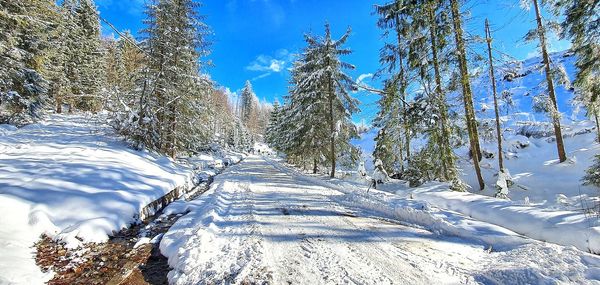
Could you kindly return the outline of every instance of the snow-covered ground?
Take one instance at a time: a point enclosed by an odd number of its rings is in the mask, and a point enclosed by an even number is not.
[[[102,116],[82,115],[51,115],[45,121],[18,129],[7,125],[0,125],[0,284],[39,284],[52,277],[52,273],[42,273],[35,264],[33,243],[44,233],[75,248],[83,242],[102,242],[107,240],[109,235],[135,222],[143,207],[177,187],[189,187],[200,170],[198,166],[221,163],[223,161],[209,156],[191,158],[189,163],[176,163],[165,157],[131,149],[114,134]]]
[[[496,79],[499,92],[506,91],[511,93],[513,104],[509,109],[501,99],[504,166],[510,173],[515,184],[509,188],[508,200],[493,198],[497,192],[496,183],[499,170],[497,159],[498,155],[495,138],[481,133],[482,149],[493,157],[483,159],[480,164],[486,188],[480,192],[467,145],[454,150],[463,179],[470,186],[469,193],[452,193],[445,184],[430,183],[417,188],[409,188],[400,180],[379,187],[400,197],[409,197],[443,209],[458,212],[486,222],[495,224],[535,239],[576,247],[585,251],[600,252],[600,221],[597,213],[599,189],[592,186],[583,186],[581,179],[592,164],[594,156],[600,152],[595,122],[586,119],[581,106],[573,105],[574,91],[563,86],[557,87],[558,106],[561,112],[564,141],[568,159],[565,163],[558,163],[558,156],[552,128],[547,115],[533,112],[533,96],[540,93],[539,85],[546,79],[539,69],[541,59],[532,58],[520,63],[514,63],[501,67]],[[494,119],[493,106],[488,75],[484,74],[473,81],[478,120]],[[373,138],[378,129],[373,129],[352,143],[363,150],[364,159],[370,159],[374,148]],[[568,75],[574,77],[574,58],[566,52],[552,53],[553,62],[563,65]],[[507,70],[512,70],[517,76],[511,80],[504,79]],[[423,141],[416,139],[410,145],[417,149]],[[357,188],[365,189],[368,182],[354,183]]]
[[[496,159],[483,159],[481,166],[487,189],[479,192],[471,161],[466,159],[467,150],[463,148],[456,151],[462,158],[459,163],[465,181],[473,187],[466,193],[452,192],[447,185],[439,183],[429,183],[417,188],[409,188],[403,181],[393,181],[378,187],[390,193],[395,193],[400,197],[408,197],[425,202],[439,208],[461,213],[479,220],[498,225],[534,239],[575,247],[585,251],[600,253],[600,218],[591,210],[598,205],[598,189],[581,185],[581,179],[592,162],[593,156],[600,152],[600,145],[595,140],[596,132],[585,132],[575,135],[582,130],[591,129],[589,123],[584,121],[576,125],[568,125],[565,143],[569,160],[561,164],[557,164],[555,143],[545,138],[528,138],[521,136],[514,136],[505,141],[505,149],[509,155],[505,159],[505,166],[509,169],[515,183],[509,190],[508,200],[494,198],[498,169]],[[353,185],[366,191],[368,181],[358,182]],[[484,148],[493,152],[493,144],[484,144]]]
[[[515,284],[600,283],[600,257],[573,248],[527,239],[509,230],[452,212],[435,208],[425,203],[378,191],[369,193],[346,182],[306,176],[273,160],[252,156],[218,176],[210,190],[198,199],[187,203],[174,204],[166,209],[175,212],[189,211],[164,235],[160,248],[174,269],[168,274],[171,284],[269,283],[278,284],[292,283],[301,284],[454,284],[458,283]]]
[[[562,125],[564,140],[568,158],[567,162],[559,164],[556,145],[552,136],[553,130],[547,114],[533,112],[534,95],[542,93],[539,85],[545,83],[545,76],[541,69],[541,58],[537,57],[520,62],[515,62],[498,67],[496,81],[499,94],[505,91],[511,94],[512,105],[508,106],[506,100],[499,100],[503,133],[503,147],[505,168],[509,170],[515,184],[510,190],[508,195],[509,199],[561,210],[580,210],[594,207],[598,202],[598,189],[591,186],[583,186],[581,181],[586,169],[591,166],[594,155],[600,153],[600,145],[597,141],[597,132],[595,122],[585,119],[585,110],[574,102],[574,91],[561,85],[556,87],[558,104],[562,117]],[[481,164],[483,176],[487,186],[485,190],[480,192],[472,163],[469,159],[468,145],[454,150],[459,159],[458,165],[462,172],[462,178],[471,187],[470,192],[494,197],[496,191],[495,187],[498,171],[497,156],[497,147],[495,137],[491,137],[482,132],[480,138],[483,150],[494,155],[489,159],[484,158]],[[474,102],[477,110],[477,117],[480,121],[487,120],[494,124],[494,116],[493,101],[488,74],[484,73],[473,81]],[[362,150],[363,157],[368,170],[372,165],[372,155],[375,145],[374,139],[378,130],[373,128],[351,143]],[[569,52],[564,51],[551,54],[552,63],[563,66],[568,76],[573,80],[576,69],[574,65],[575,59]],[[413,151],[423,144],[423,140],[415,139],[411,144]],[[508,80],[503,77],[508,73],[516,74],[515,79]],[[455,110],[460,113],[462,108],[459,103]],[[453,98],[458,94],[449,94]]]

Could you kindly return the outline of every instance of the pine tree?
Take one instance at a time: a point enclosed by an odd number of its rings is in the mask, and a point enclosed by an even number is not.
[[[594,159],[594,162],[591,167],[586,170],[586,174],[583,178],[584,185],[591,185],[600,188],[600,155],[596,155]]]
[[[41,116],[43,108],[47,100],[49,86],[48,82],[42,75],[45,62],[48,58],[49,42],[49,37],[56,23],[56,14],[55,5],[52,1],[44,0],[18,1],[9,1],[1,0],[0,5],[0,66],[4,67],[0,71],[0,122],[7,122],[15,124],[24,124]]]
[[[402,146],[400,137],[405,134],[404,142],[410,142],[410,133],[427,138],[426,147],[417,153],[408,152],[410,162],[402,177],[411,180],[411,185],[417,185],[425,180],[438,179],[451,182],[454,190],[464,190],[464,186],[459,177],[452,143],[453,133],[451,125],[454,120],[450,120],[449,104],[446,98],[447,88],[445,81],[448,77],[443,74],[448,70],[450,50],[446,39],[451,33],[451,24],[448,10],[442,1],[395,1],[376,8],[381,17],[379,24],[390,29],[395,35],[395,44],[386,44],[381,52],[380,61],[389,71],[396,70],[386,82],[385,95],[380,101],[381,110],[374,124],[385,122],[389,127],[378,137],[377,146],[381,156],[390,151],[398,156],[403,152],[397,148]],[[418,84],[422,89],[415,94],[414,102],[408,104],[406,98],[398,95],[405,91],[407,78],[411,78],[412,82]],[[392,148],[387,147],[383,148],[385,144],[391,144]],[[393,143],[384,137],[392,137]],[[384,36],[388,31],[384,30]]]
[[[577,69],[574,82],[578,99],[586,106],[589,116],[595,119],[598,136],[598,142],[600,142],[600,43],[600,14],[598,11],[600,4],[596,1],[559,0],[561,1],[553,1],[554,8],[558,12],[564,11],[564,20],[561,24],[563,37],[571,39],[572,49],[577,57],[576,64]]]
[[[327,111],[326,121],[328,125],[330,150],[328,157],[331,167],[330,176],[335,178],[336,165],[336,161],[339,151],[347,150],[352,147],[349,143],[350,138],[356,136],[356,131],[354,126],[350,120],[350,116],[358,110],[356,99],[352,98],[348,92],[349,89],[355,90],[354,81],[341,70],[343,69],[354,69],[353,65],[340,61],[339,57],[343,55],[347,55],[352,52],[348,49],[342,48],[350,34],[350,29],[338,40],[332,40],[329,24],[325,24],[325,36],[322,38],[306,35],[305,39],[308,44],[307,51],[307,60],[304,65],[300,67],[300,72],[304,73],[303,80],[300,84],[300,88],[308,87],[309,89],[321,91],[325,96],[325,100]]]
[[[485,23],[485,27],[486,41],[488,48],[488,56],[490,71],[490,80],[492,87],[494,106],[495,115],[496,131],[496,136],[498,148],[498,159],[499,171],[503,172],[504,170],[503,160],[502,141],[502,136],[500,124],[498,100],[497,95],[496,89],[496,85],[493,61],[492,52],[492,46],[491,48],[492,39],[488,20],[486,18]]]
[[[385,71],[391,73],[391,78],[386,85],[389,92],[385,92],[379,102],[380,110],[376,119],[376,125],[380,128],[385,129],[380,135],[388,137],[387,139],[381,138],[377,140],[376,150],[381,155],[374,158],[381,160],[385,169],[392,172],[402,171],[404,165],[403,160],[403,148],[406,153],[406,159],[410,159],[410,149],[411,131],[410,126],[407,122],[407,113],[408,105],[406,101],[407,75],[406,69],[407,45],[411,23],[407,20],[408,16],[403,7],[403,1],[397,0],[380,6],[376,4],[375,9],[380,18],[378,20],[377,26],[385,31],[383,36],[387,36],[391,31],[394,35],[395,44],[385,44],[380,53],[380,63],[384,66],[380,73]],[[398,164],[398,162],[391,162],[390,158],[399,159],[400,170],[392,169],[392,164]],[[382,155],[393,153],[392,148],[398,148],[398,153],[392,156],[380,157]],[[382,151],[384,147],[387,151]]]
[[[145,32],[147,36],[148,72],[142,89],[140,117],[138,121],[145,134],[144,139],[146,145],[174,157],[182,150],[192,151],[197,146],[207,141],[208,128],[200,122],[205,119],[208,99],[212,88],[212,83],[198,73],[200,66],[199,57],[207,53],[205,36],[208,30],[197,10],[200,4],[190,0],[155,0],[147,9],[148,20]]]

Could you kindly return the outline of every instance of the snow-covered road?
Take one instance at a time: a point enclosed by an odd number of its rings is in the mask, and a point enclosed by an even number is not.
[[[553,280],[553,276],[545,276],[526,263],[536,264],[537,254],[551,255],[563,250],[537,244],[524,248],[525,254],[489,253],[482,244],[469,240],[435,234],[426,230],[407,226],[374,217],[367,217],[362,211],[345,207],[335,202],[335,197],[343,194],[327,187],[309,184],[307,180],[292,174],[283,167],[259,157],[249,157],[246,161],[232,168],[219,177],[206,195],[186,206],[191,212],[179,220],[165,236],[161,244],[161,250],[169,259],[169,263],[174,269],[169,275],[170,282],[177,284],[265,283],[274,284],[388,284],[493,283],[502,279],[528,283]],[[577,253],[573,256],[576,260],[568,260],[541,266],[550,268],[575,270],[578,278],[590,278],[590,272],[581,262]],[[505,265],[508,260],[519,261],[522,268]],[[569,248],[567,257],[578,251]],[[532,260],[518,260],[524,256]]]

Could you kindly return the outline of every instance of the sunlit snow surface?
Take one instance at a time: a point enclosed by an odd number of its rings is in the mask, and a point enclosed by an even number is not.
[[[567,283],[599,283],[600,258],[573,248],[555,245],[527,239],[509,230],[455,213],[432,207],[426,203],[375,190],[367,194],[366,190],[345,181],[304,175],[270,158],[251,156],[241,163],[227,170],[216,179],[211,189],[197,200],[172,206],[174,212],[190,210],[165,235],[160,246],[161,252],[167,256],[173,269],[168,275],[171,284],[304,284],[542,284]]]
[[[107,240],[109,235],[133,223],[143,207],[177,187],[189,185],[192,181],[192,168],[144,151],[136,151],[119,139],[105,123],[106,118],[101,115],[51,115],[43,121],[17,129],[7,125],[0,125],[0,283],[37,284],[49,279],[53,274],[44,274],[35,266],[33,242],[43,233],[65,243],[69,247],[76,247],[82,242],[102,242]],[[205,161],[214,159],[206,156]],[[203,160],[201,156],[193,160]]]

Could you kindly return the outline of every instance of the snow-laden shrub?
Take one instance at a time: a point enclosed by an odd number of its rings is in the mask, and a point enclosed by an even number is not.
[[[594,162],[591,166],[591,167],[586,170],[586,174],[583,178],[583,184],[585,185],[589,185],[594,186],[600,188],[600,155],[596,155],[594,161]]]
[[[155,116],[148,115],[140,120],[139,112],[125,107],[123,110],[111,113],[109,123],[115,130],[119,134],[132,144],[135,149],[142,149],[146,147],[152,148],[155,144],[156,138],[158,135],[158,130],[153,131],[148,129],[155,125],[156,120]]]
[[[421,150],[422,151],[414,153],[411,157],[410,163],[401,176],[402,179],[408,181],[410,187],[417,187],[428,181],[432,180],[435,166],[433,162],[430,160],[430,156],[427,155],[425,151]]]
[[[37,71],[30,69],[21,69],[14,71],[11,75],[11,80],[10,85],[7,91],[0,91],[0,123],[7,123],[15,125],[23,125],[31,122],[41,117],[45,105],[47,100],[48,83]]]

